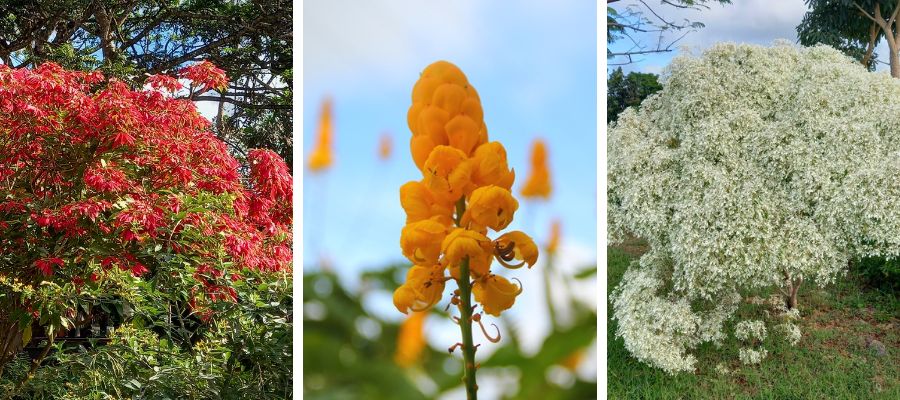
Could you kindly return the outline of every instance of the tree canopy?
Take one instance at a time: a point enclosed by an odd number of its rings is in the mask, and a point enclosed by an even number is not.
[[[732,319],[741,296],[758,289],[772,289],[777,293],[775,315],[796,318],[798,288],[804,283],[828,284],[839,276],[852,258],[867,256],[897,256],[900,252],[900,163],[896,154],[900,154],[900,114],[895,103],[883,99],[900,97],[900,83],[885,74],[871,74],[858,63],[831,47],[798,48],[787,43],[768,47],[718,43],[698,57],[678,56],[670,66],[661,91],[635,108],[626,109],[609,132],[608,160],[609,230],[613,243],[633,234],[649,241],[651,250],[627,272],[612,297],[612,308],[627,349],[639,359],[670,371],[692,370],[695,361],[690,350],[704,342],[718,342],[726,335],[724,322]],[[758,362],[766,355],[763,348],[742,349],[742,362]],[[796,337],[796,326],[778,325],[785,335]]]
[[[607,123],[617,120],[619,114],[627,108],[639,105],[648,96],[659,91],[662,87],[658,81],[658,76],[652,73],[630,72],[626,75],[619,67],[607,78]]]
[[[874,70],[877,60],[877,55],[874,51],[877,45],[883,40],[887,42],[889,50],[889,63],[892,76],[900,78],[900,59],[897,54],[900,50],[900,31],[896,28],[899,9],[897,0],[805,0],[809,10],[801,23],[797,28],[800,43],[804,45],[827,44],[858,60],[870,70]]]
[[[292,149],[292,118],[291,103],[292,73],[292,2],[287,0],[253,0],[245,1],[212,0],[1,0],[0,5],[0,61],[11,67],[33,67],[49,60],[69,69],[97,70],[139,86],[150,74],[171,74],[188,63],[208,60],[225,70],[232,82],[225,89],[194,95],[193,100],[219,102],[219,113],[214,126],[217,136],[230,144],[232,151],[245,157],[248,148],[269,148],[280,154],[290,166]]]

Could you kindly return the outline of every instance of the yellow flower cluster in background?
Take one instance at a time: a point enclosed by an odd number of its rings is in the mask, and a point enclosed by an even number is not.
[[[546,251],[551,254],[556,252],[559,244],[561,232],[561,223],[558,219],[554,219],[551,226],[551,230],[550,237],[546,246]]]
[[[449,62],[439,61],[427,67],[422,73],[412,92],[412,104],[408,113],[408,124],[412,134],[410,147],[414,162],[422,173],[422,180],[405,183],[400,189],[400,199],[407,216],[400,240],[402,252],[414,265],[409,271],[405,282],[394,292],[393,303],[403,313],[426,310],[440,300],[447,280],[452,279],[474,280],[472,293],[485,312],[496,316],[512,306],[522,288],[501,276],[491,273],[491,266],[494,259],[507,268],[532,267],[537,260],[538,248],[529,236],[519,231],[508,232],[493,240],[488,237],[489,231],[499,232],[510,224],[519,205],[510,192],[516,174],[508,167],[506,151],[500,142],[489,142],[479,95],[461,70]],[[460,265],[468,259],[469,277],[460,277]]]
[[[395,362],[400,366],[405,368],[414,364],[418,360],[426,346],[423,329],[425,320],[427,313],[423,312],[414,312],[400,324],[397,347],[394,357]]]
[[[328,168],[333,162],[332,139],[333,134],[332,119],[332,103],[330,99],[323,100],[320,116],[317,141],[309,157],[309,169],[314,172],[320,171]]]
[[[537,139],[532,143],[530,174],[527,178],[520,192],[523,197],[541,197],[545,199],[550,197],[552,189],[549,169],[547,163],[547,152],[545,143],[541,139]]]
[[[389,133],[386,132],[382,134],[379,140],[378,153],[379,159],[385,161],[389,159],[391,155],[392,151],[392,142],[391,137]]]

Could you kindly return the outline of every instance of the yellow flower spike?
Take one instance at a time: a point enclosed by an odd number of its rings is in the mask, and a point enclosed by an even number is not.
[[[424,164],[422,184],[440,200],[448,203],[454,203],[463,196],[466,190],[471,184],[471,165],[465,162],[467,157],[461,150],[448,146],[441,145],[435,147]]]
[[[426,346],[424,334],[424,323],[428,312],[415,312],[402,322],[400,326],[397,341],[397,346],[394,358],[396,364],[401,367],[407,368],[415,364],[418,360]]]
[[[500,236],[495,242],[495,253],[499,262],[504,266],[511,269],[516,269],[526,264],[530,268],[536,263],[539,252],[538,247],[532,239],[526,234],[520,231],[511,231]],[[518,260],[522,262],[518,264],[509,264],[513,260]]]
[[[439,216],[435,216],[426,220],[417,221],[406,225],[402,230],[401,234],[400,243],[403,253],[413,264],[437,264],[441,251],[441,243],[447,234],[452,222],[447,217]]]
[[[518,209],[518,202],[507,189],[497,186],[492,185],[477,188],[470,195],[468,207],[462,219],[463,225],[473,223],[477,226],[489,227],[495,231],[499,231],[505,228],[512,222],[515,211]]]
[[[547,253],[555,253],[558,247],[560,239],[561,231],[561,224],[559,220],[555,219],[552,223],[551,227],[551,231],[550,238],[546,247]]]
[[[319,126],[317,141],[309,157],[309,167],[311,171],[315,172],[323,170],[327,168],[333,163],[332,146],[332,138],[333,132],[332,121],[332,103],[330,99],[325,99],[322,104],[320,115]]]
[[[509,168],[507,160],[507,154],[505,149],[500,142],[490,142],[481,145],[476,149],[473,156],[469,161],[472,165],[472,181],[474,185],[481,186],[496,185],[510,191],[515,177],[515,171]]]
[[[415,181],[411,181],[400,187],[400,202],[407,215],[406,224],[432,218],[434,216],[445,216],[449,220],[453,213],[453,204],[442,202],[431,193],[421,182]]]
[[[498,318],[501,312],[510,308],[514,303],[516,298],[522,291],[521,283],[517,286],[503,277],[493,274],[489,274],[477,280],[472,288],[475,300],[482,305],[483,311]]]
[[[538,197],[549,198],[551,193],[550,173],[547,164],[547,152],[545,143],[541,139],[537,139],[532,143],[531,162],[531,172],[521,190],[522,196],[529,197]]]
[[[407,122],[413,135],[410,141],[410,149],[417,167],[423,170],[425,161],[434,147],[444,145],[449,145],[462,151],[464,155],[470,156],[478,146],[487,142],[487,129],[483,120],[483,112],[477,91],[468,82],[461,70],[451,63],[444,61],[439,61],[430,65],[423,71],[412,92],[412,103],[407,114]]]
[[[492,251],[490,238],[478,232],[462,228],[454,228],[444,239],[441,245],[441,250],[444,254],[444,259],[441,261],[448,265],[452,276],[456,279],[460,279],[459,272],[459,265],[467,256],[469,259],[469,270],[471,275],[475,277],[479,277],[488,273],[492,259]]]

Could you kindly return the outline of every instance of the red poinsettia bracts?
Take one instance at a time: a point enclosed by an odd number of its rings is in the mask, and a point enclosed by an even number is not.
[[[251,150],[246,161],[247,175],[242,175],[242,164],[227,152],[227,147],[210,132],[210,122],[199,115],[193,102],[168,95],[182,87],[176,77],[150,76],[144,90],[133,90],[126,84],[96,72],[69,71],[48,62],[34,69],[13,69],[0,64],[0,273],[25,280],[69,280],[79,285],[100,282],[112,267],[140,276],[151,274],[174,256],[239,278],[241,270],[291,271],[292,177],[283,160],[269,150]],[[206,61],[182,69],[179,76],[206,90],[228,86],[224,72]],[[201,292],[215,299],[227,299],[229,291],[211,280]]]

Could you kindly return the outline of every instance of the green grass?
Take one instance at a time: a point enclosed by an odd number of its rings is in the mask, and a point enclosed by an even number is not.
[[[776,342],[767,346],[770,355],[758,366],[743,366],[737,359],[738,344],[732,338],[718,349],[711,345],[703,345],[695,353],[699,360],[697,372],[671,375],[635,360],[625,349],[622,339],[615,339],[616,322],[608,317],[608,398],[613,399],[900,399],[900,304],[895,294],[868,288],[859,277],[851,272],[834,285],[823,289],[810,285],[802,288],[799,302],[802,318],[799,324],[803,337],[796,347]],[[615,288],[628,266],[643,250],[640,244],[631,243],[624,246],[608,249],[608,288]],[[865,337],[872,337],[882,342],[888,349],[888,356],[878,357],[864,344]],[[721,361],[732,371],[729,375],[719,375],[714,368]],[[753,313],[752,306],[743,306],[739,314]]]

